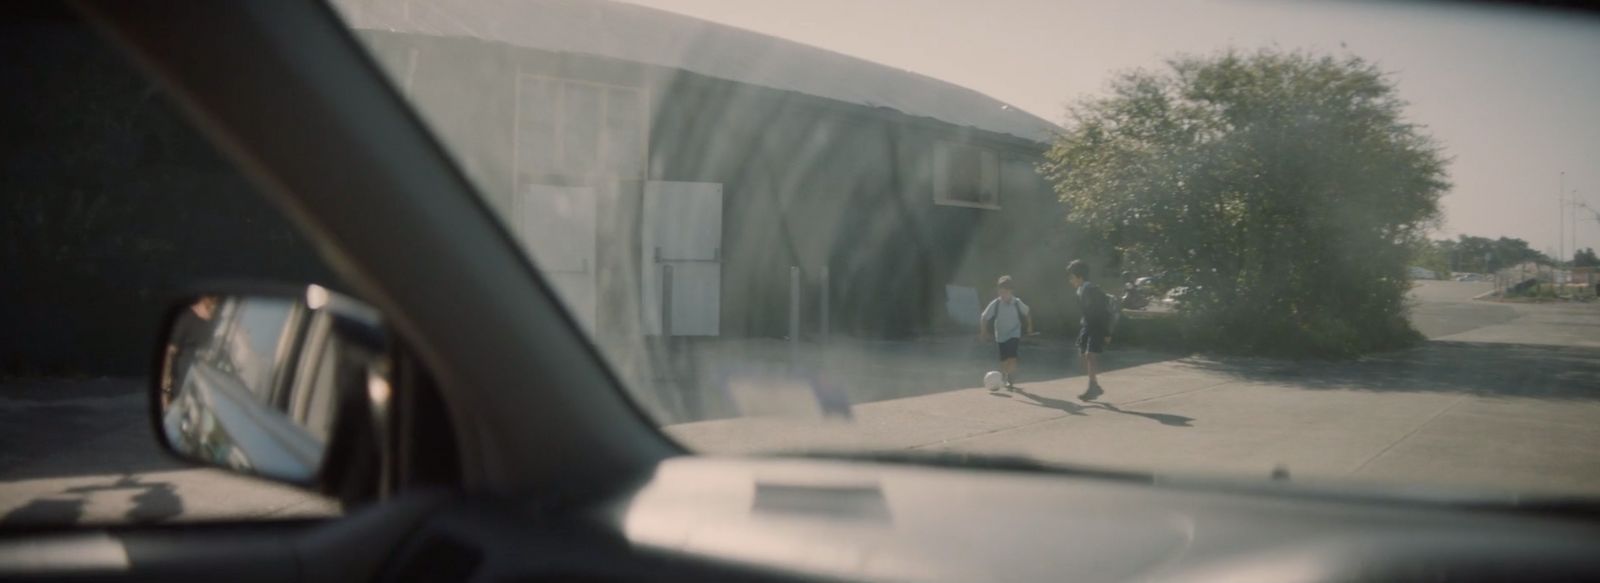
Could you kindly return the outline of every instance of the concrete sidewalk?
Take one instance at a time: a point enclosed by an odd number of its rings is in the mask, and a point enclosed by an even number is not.
[[[677,424],[666,431],[692,449],[717,452],[837,451],[932,449],[1024,456],[1044,461],[1167,473],[1266,476],[1281,465],[1298,481],[1347,481],[1514,491],[1600,494],[1600,334],[1600,305],[1525,305],[1501,315],[1493,305],[1478,327],[1462,331],[1452,329],[1418,349],[1347,362],[1296,363],[1264,360],[1187,358],[1143,363],[1104,374],[1105,396],[1093,404],[1076,399],[1085,386],[1083,377],[1068,376],[1024,383],[1022,393],[989,394],[972,378],[963,389],[854,405],[852,420],[754,417]],[[1470,306],[1440,307],[1443,311],[1476,309]]]
[[[978,385],[986,371],[998,369],[998,351],[993,341],[980,341],[969,334],[898,341],[837,338],[825,344],[805,342],[793,346],[785,340],[753,338],[729,339],[698,339],[676,347],[672,360],[655,359],[656,377],[646,381],[635,379],[636,395],[647,400],[660,418],[675,423],[735,417],[751,413],[733,392],[742,383],[779,385],[795,378],[826,387],[837,400],[854,405],[951,391]],[[1076,351],[1071,340],[1046,335],[1026,338],[1020,349],[1021,370],[1017,378],[1027,381],[1059,379],[1076,373]],[[1173,359],[1175,354],[1119,348],[1105,356],[1105,368],[1113,370]]]

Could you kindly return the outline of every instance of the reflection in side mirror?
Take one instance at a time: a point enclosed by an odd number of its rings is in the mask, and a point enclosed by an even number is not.
[[[270,295],[204,295],[187,299],[175,307],[168,322],[153,389],[159,431],[168,449],[187,459],[240,472],[305,485],[324,483],[323,462],[336,435],[371,433],[376,413],[386,406],[370,400],[388,392],[368,390],[375,383],[387,388],[389,367],[385,335],[375,310],[318,286],[308,286],[303,293]]]

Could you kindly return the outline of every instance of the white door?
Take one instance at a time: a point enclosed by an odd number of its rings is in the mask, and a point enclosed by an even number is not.
[[[592,332],[596,315],[596,195],[592,187],[569,187],[531,184],[525,186],[513,202],[514,231],[526,251],[580,323]]]
[[[722,220],[722,185],[717,183],[673,182],[650,181],[646,183],[643,195],[642,250],[642,289],[646,334],[661,335],[663,329],[662,308],[664,293],[670,295],[671,304],[667,313],[673,336],[717,336],[720,330],[721,246]],[[670,267],[670,287],[662,282]]]

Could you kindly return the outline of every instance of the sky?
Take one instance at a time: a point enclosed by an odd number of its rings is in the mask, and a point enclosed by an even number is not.
[[[1526,238],[1537,250],[1556,251],[1562,187],[1600,210],[1600,17],[1529,12],[1523,9],[1439,3],[1317,2],[1306,0],[984,0],[625,0],[796,41],[967,86],[1060,124],[1067,102],[1102,93],[1115,70],[1161,67],[1164,59],[1181,53],[1204,54],[1232,47],[1246,50],[1265,46],[1361,56],[1391,73],[1413,122],[1422,124],[1445,148],[1454,187],[1443,199],[1445,223],[1434,235]],[[1581,211],[1576,233],[1578,247],[1600,247],[1600,224],[1589,211]]]

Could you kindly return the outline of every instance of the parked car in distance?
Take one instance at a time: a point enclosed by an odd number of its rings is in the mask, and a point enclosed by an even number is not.
[[[1183,301],[1198,288],[1190,286],[1178,286],[1168,291],[1163,300],[1164,303],[1175,306]]]
[[[1184,277],[1180,272],[1166,271],[1138,278],[1134,280],[1135,285],[1143,292],[1153,297],[1163,295],[1167,291],[1173,288],[1184,284]]]

